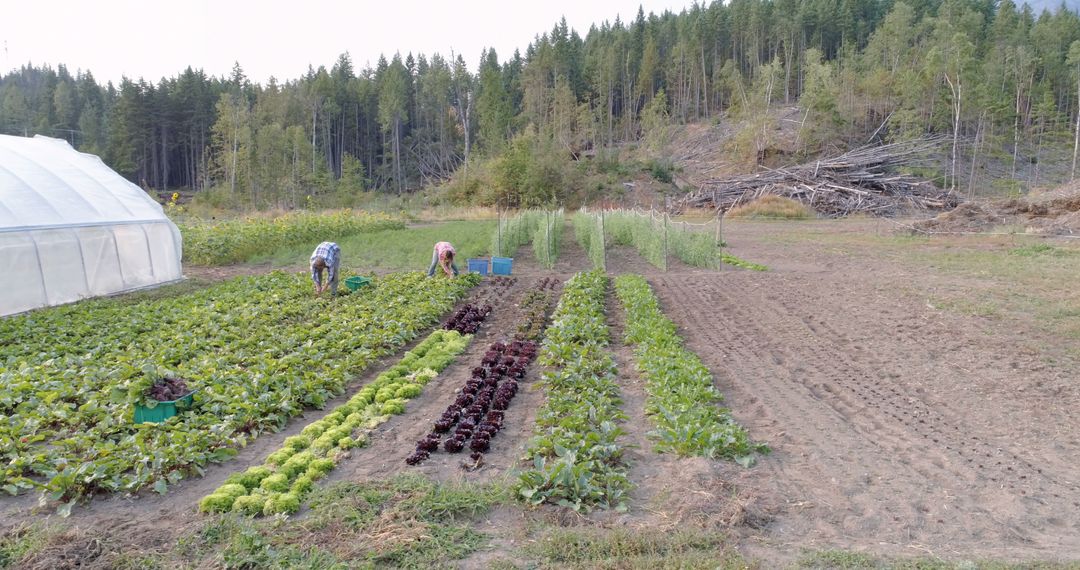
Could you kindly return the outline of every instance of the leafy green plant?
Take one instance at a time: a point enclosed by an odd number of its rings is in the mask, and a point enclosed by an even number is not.
[[[98,492],[137,491],[150,485],[160,493],[185,476],[200,475],[206,464],[226,460],[263,431],[280,429],[288,419],[341,393],[349,380],[378,358],[404,344],[448,310],[480,278],[428,279],[421,272],[394,274],[376,279],[363,293],[331,299],[312,296],[307,275],[276,272],[265,276],[240,278],[185,295],[134,302],[123,299],[96,300],[43,310],[0,321],[0,417],[0,488],[13,495],[34,488],[42,490],[44,501],[58,501],[65,513],[81,498]],[[147,365],[175,371],[196,391],[193,408],[159,424],[132,424],[132,408],[125,395],[140,393]],[[289,461],[293,449],[276,464]],[[349,434],[332,439],[335,446]]]
[[[603,315],[608,279],[602,271],[576,274],[567,284],[547,330],[540,357],[540,363],[555,369],[542,377],[547,399],[538,413],[536,431],[526,450],[526,457],[533,461],[533,467],[519,474],[517,495],[530,504],[556,503],[579,512],[597,507],[625,510],[627,493],[630,487],[621,446],[617,440],[624,432],[616,425],[626,417],[619,409],[620,402],[614,360],[605,349],[610,335]]]
[[[698,357],[684,347],[673,322],[662,313],[657,300],[644,278],[636,275],[624,275],[616,278],[616,292],[626,312],[626,343],[635,345],[636,366],[645,380],[647,414],[657,427],[649,434],[659,452],[669,451],[681,455],[696,455],[712,458],[729,458],[747,466],[752,463],[754,455],[769,450],[765,445],[752,443],[745,430],[735,422],[728,411],[719,407],[722,397],[714,386],[712,375]]]
[[[325,416],[303,428],[300,435],[286,438],[281,449],[269,454],[264,465],[230,476],[224,485],[202,499],[199,506],[201,512],[226,512],[237,510],[250,513],[254,506],[246,507],[250,499],[244,499],[238,508],[235,503],[248,491],[264,500],[261,514],[289,514],[296,511],[313,487],[313,482],[326,476],[336,465],[345,451],[366,441],[367,433],[389,419],[391,413],[403,413],[405,401],[419,395],[421,388],[452,362],[468,345],[472,337],[453,330],[438,329],[404,355],[400,361],[359,390],[348,402],[337,407]],[[378,399],[381,393],[393,394],[397,397]],[[240,493],[230,492],[239,486]]]
[[[766,271],[768,270],[767,266],[751,262],[744,260],[726,252],[723,252],[721,257],[722,259],[722,263],[735,267],[739,267],[755,271]]]
[[[302,212],[286,214],[275,218],[259,217],[240,218],[212,223],[202,222],[188,222],[178,224],[183,240],[183,258],[185,262],[203,265],[223,265],[247,260],[256,255],[270,252],[281,247],[300,243],[317,242],[327,236],[342,237],[355,234],[404,227],[402,220],[380,213],[353,212],[349,210],[315,213]]]
[[[644,166],[644,170],[648,172],[652,177],[658,181],[668,184],[672,183],[673,179],[674,165],[670,159],[651,159]]]

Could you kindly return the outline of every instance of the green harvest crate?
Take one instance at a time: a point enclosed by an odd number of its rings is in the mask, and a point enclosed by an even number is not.
[[[182,397],[172,401],[158,402],[156,406],[152,408],[140,404],[136,404],[134,414],[134,423],[160,423],[177,414],[179,410],[191,408],[193,401],[194,390],[188,394]]]
[[[344,282],[346,287],[350,291],[355,291],[367,285],[371,282],[370,278],[359,276],[353,276],[346,278]]]

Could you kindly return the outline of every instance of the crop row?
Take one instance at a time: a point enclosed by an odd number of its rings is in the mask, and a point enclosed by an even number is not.
[[[666,215],[655,215],[626,210],[616,210],[589,212],[582,210],[574,215],[575,236],[596,269],[605,269],[605,249],[611,245],[622,245],[631,246],[638,250],[639,254],[653,265],[663,270],[667,269],[669,256],[673,255],[687,265],[715,269],[719,268],[720,263],[761,271],[767,270],[764,266],[742,260],[720,249],[721,243],[709,229],[694,229],[692,225],[685,222],[673,221]]]
[[[595,214],[587,212],[583,209],[574,214],[573,221],[575,237],[586,253],[594,268],[602,270],[606,269],[605,241],[603,211]]]
[[[420,395],[424,386],[451,363],[467,346],[472,337],[452,330],[436,330],[403,357],[400,361],[363,388],[346,403],[339,406],[321,419],[306,426],[300,434],[286,438],[280,449],[268,455],[264,464],[230,476],[223,485],[200,501],[199,509],[204,512],[219,512],[234,511],[249,515],[291,513],[296,511],[315,482],[329,473],[347,450],[366,444],[366,433],[356,433],[373,429],[393,415],[404,413],[406,401]]]
[[[515,341],[508,344],[497,342],[492,344],[484,355],[481,365],[473,369],[471,377],[460,390],[455,400],[435,423],[433,431],[417,442],[416,451],[406,459],[406,464],[415,465],[425,460],[441,446],[447,453],[460,453],[468,445],[472,452],[472,459],[479,464],[483,453],[489,449],[490,441],[503,426],[504,413],[518,390],[518,381],[525,376],[526,367],[536,357],[536,343]],[[443,435],[452,429],[453,433],[443,440]]]
[[[490,251],[496,256],[513,257],[521,246],[532,242],[534,254],[538,262],[551,269],[559,252],[564,218],[563,209],[554,211],[538,210],[525,210],[505,220],[501,220],[492,235]]]
[[[629,484],[621,445],[617,440],[624,432],[617,424],[627,418],[619,409],[621,403],[613,359],[606,349],[610,338],[604,312],[608,279],[603,272],[594,271],[575,275],[566,285],[543,342],[539,362],[554,369],[542,375],[547,399],[538,414],[536,431],[527,448],[527,458],[532,460],[533,466],[519,475],[518,494],[531,504],[553,503],[580,511],[596,507],[624,509]]]
[[[415,451],[405,460],[408,465],[416,465],[426,460],[441,447],[448,453],[458,453],[469,447],[474,468],[482,464],[484,453],[489,450],[491,440],[503,427],[505,418],[504,414],[518,390],[518,382],[525,377],[528,367],[537,356],[537,331],[542,331],[553,294],[552,290],[557,283],[555,279],[544,278],[538,283],[538,287],[528,292],[520,305],[525,315],[511,342],[492,342],[477,366],[472,369],[470,379],[457,391],[455,399],[434,423],[432,431],[417,442]],[[443,440],[443,435],[454,429],[453,433]]]
[[[312,297],[306,275],[275,274],[237,279],[190,294],[136,302],[121,299],[89,302],[40,311],[0,321],[0,474],[0,487],[13,495],[23,489],[42,488],[46,498],[64,501],[67,509],[77,498],[100,491],[134,491],[151,484],[159,493],[187,474],[199,474],[208,462],[223,461],[265,429],[277,430],[306,407],[319,407],[342,390],[349,379],[379,357],[404,344],[451,307],[478,280],[474,275],[455,280],[427,279],[419,272],[380,277],[363,293],[332,299]],[[143,396],[136,387],[146,385],[146,370],[165,367],[196,391],[194,408],[160,424],[132,424],[132,405]]]
[[[564,221],[564,211],[560,209],[556,211],[545,211],[544,216],[539,219],[533,237],[533,248],[534,256],[540,264],[549,269],[553,268],[561,247],[561,240]]]
[[[442,324],[442,328],[446,330],[454,330],[463,334],[475,334],[482,323],[493,310],[495,305],[499,304],[516,281],[516,278],[506,277],[494,277],[481,281],[482,285],[474,296],[472,302],[464,304],[451,314]]]
[[[535,230],[540,222],[545,218],[545,212],[541,210],[524,210],[511,217],[499,220],[498,225],[492,234],[490,250],[494,256],[514,257],[518,249],[532,241]]]
[[[727,410],[717,406],[724,399],[714,386],[712,375],[697,355],[685,348],[673,322],[662,313],[656,298],[644,278],[634,275],[623,275],[615,279],[617,295],[626,310],[626,344],[633,344],[637,368],[645,380],[646,412],[657,428],[649,433],[659,452],[671,451],[678,454],[733,459],[747,466],[752,463],[754,454],[767,451],[765,446],[751,442],[744,428],[738,425]]]
[[[255,255],[269,252],[284,246],[309,243],[313,246],[326,236],[343,237],[356,234],[391,229],[401,229],[405,227],[403,221],[381,213],[344,210],[336,212],[316,213],[292,213],[273,218],[257,217],[241,218],[212,223],[196,222],[178,224],[183,240],[183,258],[185,262],[203,265],[223,265],[247,260]]]
[[[515,333],[515,340],[526,341],[538,341],[542,338],[547,319],[547,314],[553,299],[555,287],[560,283],[556,278],[543,278],[537,284],[536,288],[527,292],[521,303],[522,319]]]

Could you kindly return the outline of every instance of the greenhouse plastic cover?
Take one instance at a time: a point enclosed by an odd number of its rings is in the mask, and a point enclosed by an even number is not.
[[[66,303],[89,297],[133,290],[181,279],[181,239],[178,229],[165,215],[162,207],[142,190],[106,166],[98,157],[78,152],[62,140],[39,136],[29,138],[0,135],[0,316],[40,307]]]

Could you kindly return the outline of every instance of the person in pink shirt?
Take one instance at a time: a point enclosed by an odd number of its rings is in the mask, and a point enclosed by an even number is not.
[[[427,273],[428,277],[434,276],[437,266],[441,268],[448,276],[453,277],[459,274],[458,269],[454,263],[455,250],[451,244],[443,241],[435,243],[431,264]]]

